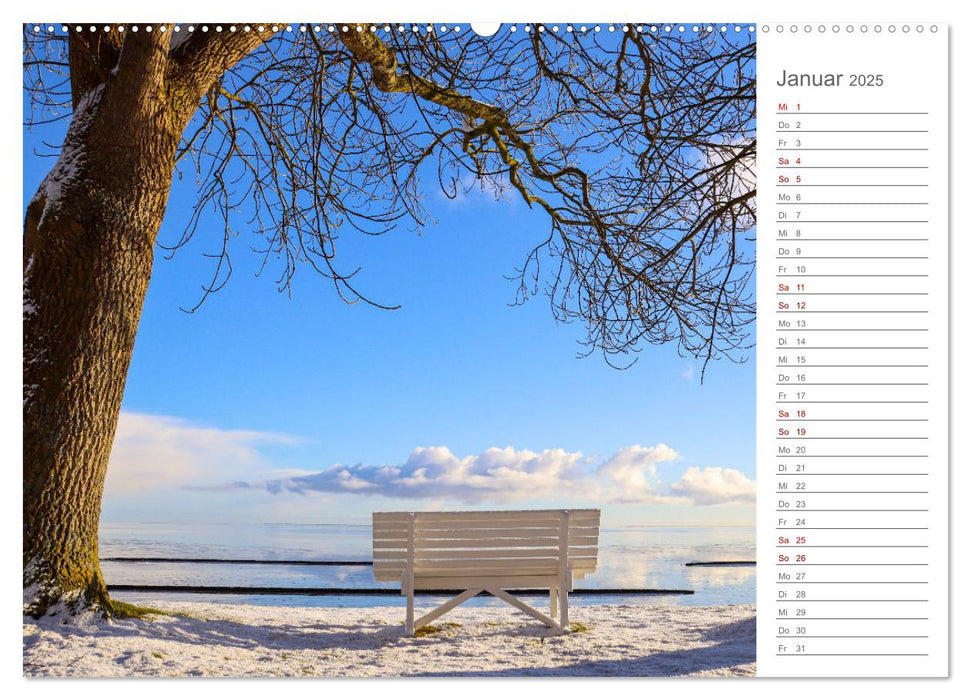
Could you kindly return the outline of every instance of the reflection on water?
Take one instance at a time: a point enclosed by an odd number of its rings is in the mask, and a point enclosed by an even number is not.
[[[730,588],[743,587],[749,583],[754,587],[755,566],[747,566],[709,567],[687,567],[686,579],[692,589]]]
[[[602,529],[597,572],[576,583],[578,588],[694,589],[694,595],[669,595],[636,599],[640,603],[703,605],[755,602],[755,567],[685,567],[685,562],[755,560],[754,528],[742,527],[626,527]],[[325,560],[366,561],[370,559],[370,527],[338,525],[196,525],[161,523],[103,523],[101,529],[101,557],[225,558],[267,560]],[[335,566],[104,562],[103,570],[109,585],[148,585],[372,588],[387,585],[374,582],[369,566]],[[258,604],[320,605],[396,605],[396,598],[353,596],[328,597],[207,596],[214,600],[223,598]],[[578,596],[578,604],[620,602],[620,597]],[[127,592],[122,597],[129,600],[164,597],[157,594],[138,595]],[[186,599],[182,593],[167,597]],[[480,599],[479,604],[488,604],[489,599]]]
[[[142,556],[184,558],[191,557],[278,560],[321,559],[370,560],[371,530],[369,525],[356,526],[328,524],[303,525],[299,524],[261,524],[255,525],[156,523],[119,523],[101,523],[100,533],[101,553],[103,557]]]

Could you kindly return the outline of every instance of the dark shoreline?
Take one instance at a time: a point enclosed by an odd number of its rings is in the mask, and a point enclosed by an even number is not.
[[[267,560],[245,559],[205,558],[136,557],[104,557],[99,560],[105,562],[156,563],[235,564],[260,565],[324,566],[372,566],[373,562],[369,560]],[[683,565],[689,567],[702,566],[714,567],[721,566],[756,566],[756,560],[729,560],[727,561],[695,562],[688,562]]]
[[[108,584],[109,592],[182,593],[205,594],[278,595],[311,596],[334,596],[347,595],[370,596],[397,596],[401,594],[399,588],[319,588],[271,587],[198,586],[152,585],[114,585]],[[671,589],[602,588],[604,589],[573,589],[571,596],[644,595],[694,595],[694,590]],[[448,589],[434,589],[414,592],[416,596],[432,596],[455,595],[463,591]],[[516,592],[522,595],[549,595],[549,589],[523,589]],[[481,592],[479,596],[489,596],[488,592]]]
[[[138,557],[104,557],[99,560],[105,562],[150,563],[170,563],[243,564],[266,565],[293,565],[316,566],[373,566],[372,560],[267,560],[245,559],[201,558]]]
[[[689,562],[685,563],[685,566],[690,567],[709,567],[732,566],[755,566],[757,561],[751,560],[739,560],[737,561],[723,561],[701,562]]]

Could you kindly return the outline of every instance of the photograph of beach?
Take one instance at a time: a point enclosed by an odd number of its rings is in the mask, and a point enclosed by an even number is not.
[[[240,24],[24,24],[23,367],[23,674],[27,677],[643,677],[755,675],[755,38],[748,24],[547,23],[543,24],[320,23]]]
[[[338,562],[370,557],[370,527],[331,525],[199,525],[147,523],[102,524],[102,566],[113,598],[163,613],[104,623],[87,619],[71,627],[30,620],[24,634],[31,647],[25,658],[25,674],[64,676],[335,676],[339,677],[437,675],[484,676],[751,676],[755,669],[755,586],[754,563],[684,566],[697,561],[754,560],[754,535],[751,527],[624,527],[605,531],[597,573],[579,583],[570,597],[572,629],[568,635],[555,632],[490,596],[480,596],[438,619],[413,638],[403,634],[405,604],[396,587],[378,595],[368,564],[295,564],[282,561]],[[444,603],[446,596],[428,595],[416,599],[420,611]],[[523,595],[525,602],[541,606],[543,595]],[[261,560],[265,564],[213,562],[218,560]],[[199,590],[252,590],[232,593],[193,592]],[[161,592],[163,586],[184,589]]]

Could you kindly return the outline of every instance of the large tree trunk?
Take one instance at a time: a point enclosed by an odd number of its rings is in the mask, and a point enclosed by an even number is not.
[[[111,609],[98,561],[98,526],[106,467],[115,432],[135,336],[153,264],[153,248],[165,209],[180,129],[173,125],[162,87],[168,41],[159,35],[125,41],[115,74],[93,85],[75,85],[75,111],[60,156],[27,208],[24,237],[24,444],[23,540],[25,612],[39,616],[55,601]]]
[[[270,28],[243,32],[198,32],[169,51],[173,25],[155,25],[153,30],[70,33],[69,60],[74,115],[58,159],[27,208],[24,230],[24,436],[23,551],[24,612],[38,616],[56,602],[67,602],[72,609],[97,606],[110,615],[111,607],[98,561],[98,527],[105,474],[142,307],[152,271],[153,249],[167,202],[179,138],[203,97],[229,68],[276,32]]]

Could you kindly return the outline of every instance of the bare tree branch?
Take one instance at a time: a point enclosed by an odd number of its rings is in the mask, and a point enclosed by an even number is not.
[[[269,24],[258,27],[241,26],[233,30],[228,30],[232,24],[227,22],[227,31],[197,31],[186,34],[187,38],[175,42],[171,49],[166,79],[170,103],[186,120],[195,112],[200,100],[226,72],[268,39],[278,33],[278,25]]]
[[[369,298],[358,282],[359,267],[337,255],[344,236],[382,234],[402,224],[419,230],[430,221],[425,196],[430,184],[448,198],[477,187],[504,199],[511,195],[546,213],[547,228],[536,232],[513,279],[517,280],[516,304],[541,293],[548,296],[555,319],[584,324],[583,354],[596,351],[623,367],[643,345],[674,341],[684,354],[705,359],[744,359],[754,307],[750,284],[755,250],[743,237],[754,226],[754,43],[750,37],[707,32],[678,34],[646,33],[628,24],[610,32],[506,31],[487,39],[470,32],[411,31],[412,27],[340,24],[281,35],[269,25],[220,32],[172,34],[165,76],[173,116],[188,120],[178,155],[178,176],[195,178],[199,193],[182,238],[167,244],[173,252],[209,229],[214,268],[200,301],[225,284],[237,250],[255,251],[284,292],[303,263],[329,279],[343,299],[390,307],[394,304]],[[25,87],[31,99],[30,122],[56,118],[63,99],[64,52],[55,37],[25,36]],[[110,62],[111,36],[85,49]]]

